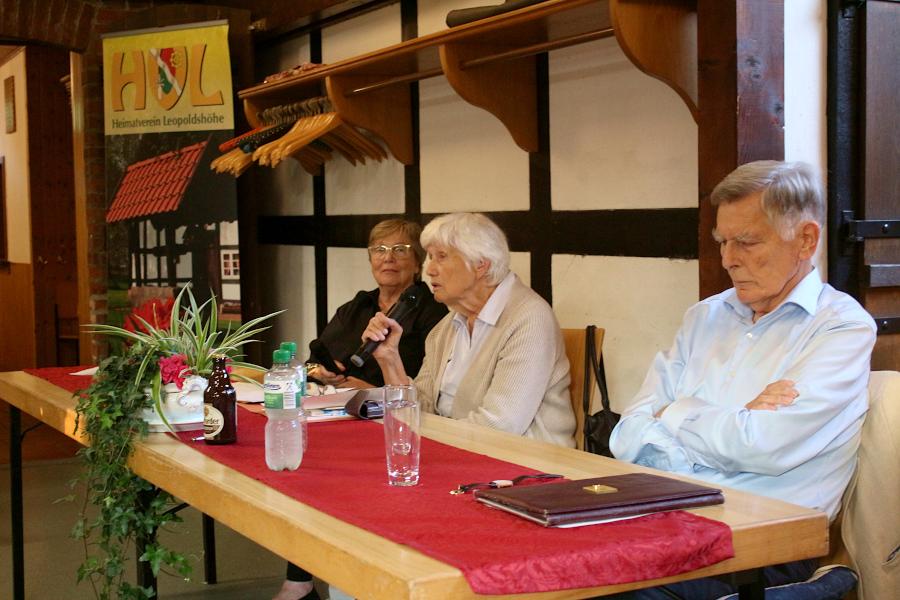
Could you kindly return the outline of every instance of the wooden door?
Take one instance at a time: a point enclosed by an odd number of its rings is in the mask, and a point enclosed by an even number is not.
[[[855,295],[876,320],[879,334],[872,360],[872,370],[900,370],[900,117],[897,110],[896,90],[900,87],[900,69],[896,66],[900,52],[900,3],[896,0],[871,0],[861,4],[831,0],[829,14],[830,44],[829,53],[829,278],[832,284]]]
[[[872,369],[900,369],[900,221],[900,117],[897,110],[897,91],[900,86],[900,71],[897,61],[900,56],[900,1],[868,1],[864,7],[863,22],[864,45],[863,98],[863,132],[862,188],[863,216],[876,236],[866,237],[863,243],[862,266],[859,273],[863,304],[871,312],[879,326],[879,337],[873,357]],[[876,237],[882,232],[891,237]]]

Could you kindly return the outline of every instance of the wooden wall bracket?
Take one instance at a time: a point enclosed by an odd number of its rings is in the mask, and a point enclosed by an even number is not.
[[[327,76],[325,80],[326,91],[335,111],[344,121],[374,133],[384,141],[395,158],[403,164],[410,165],[414,162],[410,89],[408,85],[393,85],[371,90],[364,94],[354,94],[353,91],[383,80],[379,75],[367,75],[339,74]]]
[[[536,71],[536,60],[533,55],[509,60],[482,63],[476,66],[466,66],[467,62],[486,56],[497,54],[503,49],[491,44],[449,43],[440,45],[440,57],[445,76],[457,94],[470,104],[485,109],[499,119],[510,133],[517,145],[528,152],[536,152],[538,148]]]
[[[697,13],[697,0],[610,0],[610,13],[617,41],[628,58],[643,72],[662,81],[675,90],[687,105],[695,121],[698,121],[698,74]]]

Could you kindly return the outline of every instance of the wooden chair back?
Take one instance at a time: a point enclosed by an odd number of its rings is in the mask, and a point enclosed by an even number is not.
[[[570,384],[571,402],[576,418],[576,443],[578,449],[584,450],[584,438],[583,431],[585,416],[583,405],[585,354],[585,328],[579,329],[562,329],[566,353],[570,366],[570,372],[571,380]],[[595,343],[596,353],[599,361],[601,354],[605,330],[601,328],[595,328]],[[593,377],[591,377],[591,408],[597,392],[597,387]]]

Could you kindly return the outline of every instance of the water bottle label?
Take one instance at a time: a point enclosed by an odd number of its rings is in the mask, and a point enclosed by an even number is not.
[[[303,397],[307,395],[307,377],[306,373],[305,366],[296,369],[297,373],[296,381],[297,389],[297,396]]]
[[[224,416],[221,411],[220,411],[210,404],[204,404],[204,438],[214,438],[223,430],[225,422]]]
[[[263,385],[264,391],[264,400],[265,408],[270,409],[293,409],[298,407],[298,393],[294,379],[282,382],[268,382]]]

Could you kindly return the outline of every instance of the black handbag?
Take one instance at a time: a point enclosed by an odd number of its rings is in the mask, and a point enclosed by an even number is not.
[[[583,394],[583,408],[585,417],[583,429],[584,441],[584,449],[589,452],[609,457],[613,457],[609,447],[609,442],[612,431],[620,419],[620,415],[611,410],[606,382],[605,372],[602,354],[598,361],[595,344],[595,326],[587,325],[585,333],[585,360]],[[592,386],[591,380],[592,376],[600,391],[602,410],[590,415],[590,405]]]

